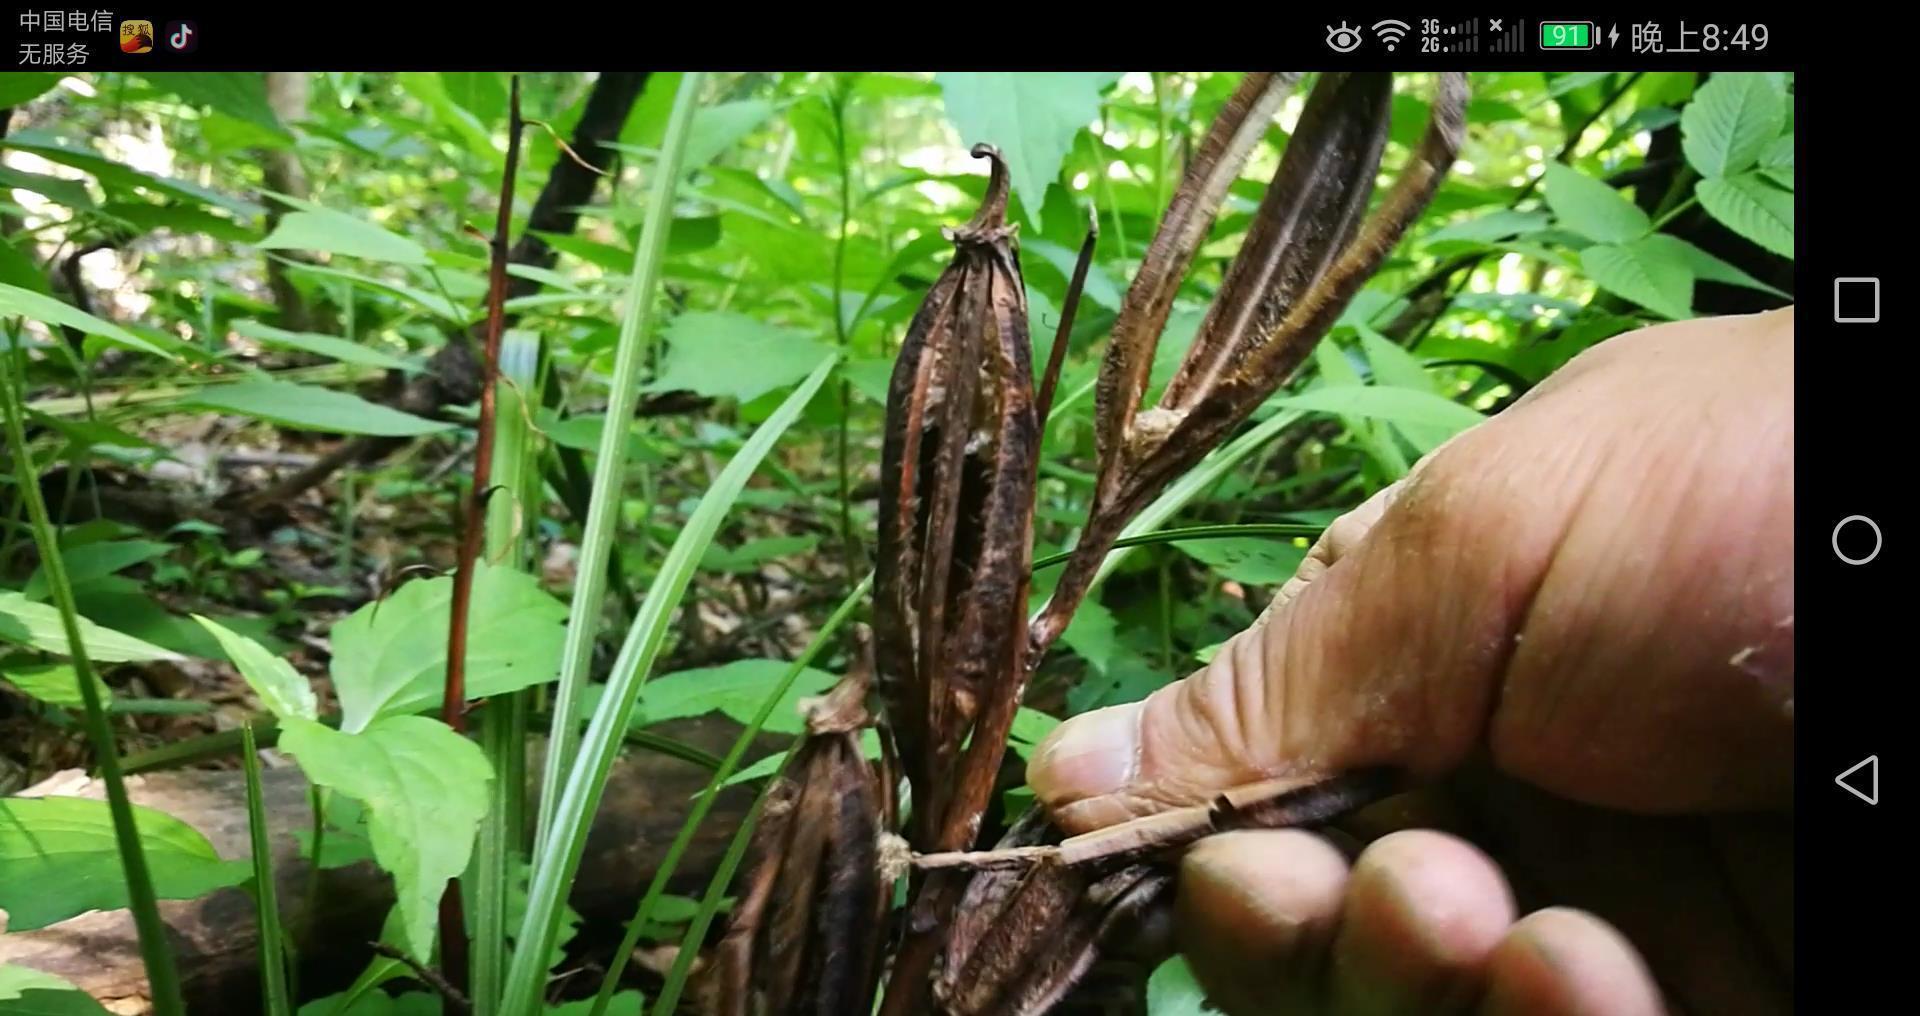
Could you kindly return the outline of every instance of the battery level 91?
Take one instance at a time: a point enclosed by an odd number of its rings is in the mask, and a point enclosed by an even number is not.
[[[1547,21],[1540,24],[1540,48],[1548,50],[1585,50],[1594,48],[1595,26],[1592,22],[1576,21]]]

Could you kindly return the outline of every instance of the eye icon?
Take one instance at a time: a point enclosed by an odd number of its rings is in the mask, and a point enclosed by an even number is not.
[[[1357,28],[1349,25],[1343,20],[1338,27],[1329,26],[1326,41],[1329,47],[1337,52],[1346,53],[1354,50],[1362,43],[1363,38]]]

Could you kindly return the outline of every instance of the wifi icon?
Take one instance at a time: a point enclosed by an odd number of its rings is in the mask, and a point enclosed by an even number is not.
[[[1376,35],[1385,45],[1389,52],[1395,51],[1398,42],[1408,34],[1410,27],[1407,23],[1390,19],[1381,21],[1372,26]]]

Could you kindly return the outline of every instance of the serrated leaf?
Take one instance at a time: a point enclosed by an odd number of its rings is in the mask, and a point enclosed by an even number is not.
[[[1545,199],[1562,225],[1599,243],[1625,243],[1639,238],[1651,231],[1652,223],[1646,213],[1617,191],[1600,181],[1557,162],[1548,162],[1545,168]]]
[[[369,835],[378,864],[393,875],[408,952],[423,961],[431,957],[439,900],[448,881],[466,870],[480,820],[487,810],[487,785],[493,777],[481,748],[437,720],[415,716],[388,716],[354,734],[335,731],[313,721],[296,718],[282,720],[279,748],[295,757],[310,781],[361,801],[368,810]]]
[[[1667,248],[1688,265],[1698,280],[1716,282],[1758,290],[1789,300],[1788,294],[1756,278],[1742,269],[1679,237],[1668,234],[1660,233],[1647,237],[1644,243]]]
[[[1484,421],[1483,415],[1468,407],[1431,393],[1399,388],[1357,385],[1327,385],[1298,394],[1270,400],[1270,404],[1311,411],[1384,420],[1397,423],[1444,428],[1453,434]]]
[[[309,385],[278,381],[258,376],[230,384],[204,386],[178,399],[178,405],[233,413],[273,422],[290,428],[334,433],[388,436],[412,436],[453,430],[454,424],[431,420],[368,401],[350,393]]]
[[[1100,115],[1101,94],[1121,76],[1114,72],[985,72],[943,72],[935,76],[944,96],[947,113],[966,147],[980,142],[996,146],[1006,160],[1014,189],[1032,225],[1038,230],[1047,187],[1059,176],[1060,168],[1077,135]]]
[[[1691,317],[1694,273],[1679,253],[1663,242],[1643,240],[1629,245],[1600,244],[1580,252],[1583,269],[1596,285],[1671,319],[1679,320]]]
[[[17,592],[0,591],[0,641],[23,645],[36,650],[66,657],[70,649],[59,611],[51,605],[30,601]],[[97,625],[83,617],[79,619],[83,645],[88,657],[95,662],[117,662],[182,659],[179,654],[125,634]]]
[[[403,265],[425,267],[431,264],[423,248],[413,241],[368,222],[335,210],[317,208],[286,213],[278,222],[271,234],[257,243],[260,248],[314,251]]]
[[[1795,186],[1795,134],[1789,133],[1775,139],[1761,153],[1758,164],[1762,175],[1789,190],[1793,190]]]
[[[410,581],[382,601],[366,604],[333,628],[331,676],[342,710],[342,731],[364,730],[377,717],[410,712],[440,701],[444,676],[452,577]],[[553,679],[557,670],[567,607],[543,591],[531,574],[478,562],[469,612],[466,685],[470,698],[497,695]]]
[[[1689,164],[1705,178],[1729,177],[1752,166],[1771,141],[1781,134],[1785,121],[1785,98],[1762,73],[1718,72],[1697,90],[1681,115],[1682,148]]]
[[[422,369],[422,364],[344,338],[313,333],[288,331],[254,320],[239,320],[230,325],[236,333],[268,346],[296,349],[344,362],[416,373]]]
[[[161,348],[134,334],[50,296],[12,285],[0,284],[0,317],[19,315],[47,325],[69,327],[123,347],[166,356]]]
[[[801,331],[767,324],[741,314],[722,312],[696,312],[678,315],[666,329],[668,349],[662,374],[644,388],[649,391],[689,390],[702,395],[748,401],[799,382],[811,372],[830,348]]]
[[[79,709],[84,706],[84,699],[79,688],[77,675],[72,665],[63,663],[23,666],[0,664],[0,677],[28,696],[42,702],[66,708]],[[111,702],[112,690],[95,674],[93,678],[96,690],[102,703]]]
[[[195,614],[193,618],[218,640],[223,650],[267,708],[278,718],[317,719],[317,701],[309,682],[287,662],[253,640],[237,633],[204,616]]]
[[[0,908],[7,912],[10,933],[40,928],[92,910],[116,910],[128,906],[128,895],[111,816],[106,801],[71,797],[0,798]],[[246,880],[252,873],[248,863],[222,860],[204,836],[184,822],[154,809],[133,805],[134,821],[157,896],[162,899],[188,899]]]
[[[62,549],[62,558],[70,585],[76,586],[166,554],[174,549],[172,544],[160,541],[138,540],[103,540]],[[44,598],[49,588],[43,568],[36,567],[22,590],[23,596],[36,601]]]
[[[1753,173],[1734,177],[1705,179],[1698,184],[1696,192],[1702,205],[1715,219],[1735,232],[1774,253],[1790,258],[1795,255],[1795,216],[1794,195],[1776,187]]]
[[[634,727],[718,711],[743,724],[750,722],[757,714],[769,691],[779,683],[791,664],[773,659],[746,659],[714,667],[681,671],[653,678],[642,687]],[[797,708],[800,699],[825,693],[835,682],[835,675],[813,668],[804,668],[769,716],[765,730],[782,733],[800,733],[805,723]]]

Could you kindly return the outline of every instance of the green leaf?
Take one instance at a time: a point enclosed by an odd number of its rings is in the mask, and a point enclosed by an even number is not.
[[[1386,420],[1396,423],[1443,428],[1454,434],[1482,422],[1485,418],[1475,410],[1432,393],[1399,388],[1353,385],[1327,385],[1298,394],[1270,400],[1271,404],[1310,411]]]
[[[1105,606],[1096,600],[1088,598],[1076,611],[1060,637],[1064,643],[1096,670],[1105,673],[1111,669],[1117,657],[1125,652],[1120,643],[1117,620]]]
[[[1750,173],[1728,178],[1716,178],[1699,181],[1696,192],[1703,207],[1718,221],[1740,235],[1781,256],[1793,259],[1795,251],[1795,218],[1794,195],[1774,186],[1755,174]]]
[[[612,996],[604,1010],[605,1016],[640,1016],[646,1001],[644,994],[637,990],[629,990]],[[586,998],[547,1007],[545,1011],[546,1016],[590,1016],[595,999]]]
[[[431,956],[439,901],[447,881],[466,870],[478,825],[487,808],[487,783],[493,778],[481,748],[437,720],[414,716],[388,716],[354,734],[335,731],[316,722],[297,718],[282,720],[279,749],[295,756],[310,781],[361,801],[368,808],[370,840],[379,865],[393,875],[408,951],[423,962]]]
[[[744,402],[797,383],[813,369],[829,348],[800,331],[762,323],[745,315],[722,312],[694,312],[677,316],[666,329],[668,349],[662,374],[644,387],[648,391],[688,390],[705,396],[731,398]]]
[[[1595,245],[1581,252],[1581,263],[1586,273],[1597,285],[1671,319],[1679,320],[1691,317],[1694,275],[1684,259],[1666,243],[1642,241],[1627,245]]]
[[[0,641],[23,645],[39,651],[64,656],[69,653],[69,645],[59,611],[51,605],[30,601],[17,592],[0,591]],[[105,628],[81,617],[80,623],[83,645],[88,656],[93,662],[118,662],[183,659],[179,654],[122,633]]]
[[[1030,758],[1033,750],[1063,722],[1049,714],[1024,706],[1020,706],[1009,729],[1009,746],[1023,759]]]
[[[213,72],[189,72],[171,71],[167,73],[141,75],[154,87],[171,93],[193,105],[209,107],[222,113],[280,136],[288,136],[288,132],[268,103],[264,73],[239,71]]]
[[[363,344],[339,337],[305,332],[295,332],[282,329],[249,319],[234,322],[231,326],[235,332],[268,346],[297,349],[343,362],[416,373],[422,369],[421,364]]]
[[[331,677],[342,708],[342,731],[364,730],[377,717],[410,712],[440,701],[444,677],[452,577],[410,581],[384,600],[364,605],[333,628]],[[478,561],[470,604],[466,683],[469,697],[480,698],[516,690],[553,679],[563,636],[567,607],[543,591],[534,577],[509,567],[491,565]]]
[[[57,86],[64,75],[47,72],[16,72],[0,73],[0,108],[14,108],[29,102]]]
[[[1282,538],[1262,538],[1249,537],[1186,541],[1176,544],[1182,552],[1207,565],[1223,578],[1251,585],[1265,586],[1282,584],[1292,578],[1304,559],[1308,548]]]
[[[1035,239],[1021,243],[1021,252],[1034,254],[1059,271],[1063,279],[1070,281],[1077,266],[1078,252],[1048,241]],[[1097,263],[1089,265],[1084,290],[1085,297],[1098,305],[1117,311],[1122,301],[1120,289]]]
[[[25,289],[44,295],[50,295],[50,287],[42,268],[29,256],[4,239],[0,239],[0,283]]]
[[[1121,76],[1113,72],[942,72],[935,77],[944,94],[947,112],[966,147],[985,142],[998,148],[1007,162],[1014,190],[1034,227],[1038,230],[1047,187],[1056,179],[1077,135],[1100,115],[1101,94]]]
[[[95,203],[83,181],[68,179],[25,171],[11,166],[0,165],[0,188],[27,190],[72,209],[90,209]]]
[[[160,541],[138,540],[104,540],[63,549],[62,558],[70,584],[76,586],[169,553],[175,548],[172,544]],[[43,599],[48,590],[44,569],[37,566],[22,590],[23,596],[36,601]]]
[[[1424,238],[1428,244],[1451,240],[1461,240],[1482,243],[1489,243],[1540,230],[1548,225],[1549,217],[1540,211],[1518,211],[1510,209],[1498,209],[1488,213],[1449,224],[1433,231]]]
[[[440,995],[427,991],[416,991],[395,995],[372,989],[370,985],[357,993],[352,989],[307,1002],[298,1009],[298,1016],[444,1016],[444,1003]],[[404,965],[389,957],[381,956],[375,958],[369,970],[380,968],[383,972],[373,979],[373,984],[410,975]]]
[[[721,103],[701,109],[691,125],[684,155],[684,170],[692,170],[703,167],[732,147],[773,115],[774,108],[771,102],[755,99]]]
[[[1760,173],[1789,191],[1795,188],[1795,134],[1789,133],[1777,138],[1762,151],[1759,160]]]
[[[350,393],[315,386],[272,380],[264,376],[254,376],[235,383],[205,386],[182,397],[176,404],[239,414],[273,422],[289,428],[346,434],[366,434],[384,436],[411,436],[449,431],[455,424],[431,420],[368,401]]]
[[[65,326],[127,348],[166,356],[159,347],[121,328],[49,296],[13,285],[0,284],[0,317],[19,315],[51,326]]]
[[[66,708],[79,709],[85,706],[74,668],[68,663],[21,666],[6,664],[0,671],[0,676],[24,694],[39,701]],[[93,678],[96,690],[103,704],[111,702],[112,690],[95,674]]]
[[[1679,237],[1658,232],[1646,238],[1642,243],[1669,250],[1687,265],[1698,280],[1715,282],[1763,291],[1784,299],[1791,299],[1788,294],[1756,278],[1742,269]]]
[[[820,538],[817,534],[804,536],[772,537],[750,540],[733,549],[713,545],[702,558],[702,569],[731,573],[752,572],[767,561],[801,554],[818,545]]]
[[[316,698],[308,681],[287,662],[253,640],[237,633],[204,616],[195,614],[194,619],[214,635],[229,658],[266,707],[278,718],[317,719]]]
[[[0,1016],[108,1016],[109,1011],[89,995],[64,979],[31,968],[14,965],[0,965]],[[0,75],[1,81],[12,75]]]
[[[162,177],[137,170],[76,145],[71,140],[43,131],[30,129],[13,132],[0,140],[0,147],[30,151],[48,160],[91,173],[108,192],[122,188],[148,190],[198,203],[218,206],[242,216],[255,216],[264,212],[264,208],[255,202],[232,197],[184,181]]]
[[[128,907],[128,895],[111,816],[106,801],[71,797],[0,798],[0,909],[7,911],[10,933],[41,928],[91,910],[114,910]],[[134,822],[158,898],[188,899],[244,881],[251,873],[249,864],[222,860],[204,836],[184,822],[151,808],[134,805]]]
[[[180,236],[203,234],[217,239],[235,242],[250,242],[258,235],[256,231],[229,218],[207,211],[203,208],[179,203],[159,204],[139,200],[109,202],[100,207],[99,214],[121,221],[141,232],[168,230]]]
[[[1159,965],[1149,977],[1147,985],[1147,1016],[1206,1016],[1220,1012],[1208,1003],[1205,992],[1195,978],[1184,956],[1176,955]]]
[[[1602,182],[1557,162],[1548,162],[1545,169],[1545,200],[1562,225],[1599,243],[1623,243],[1637,239],[1651,231],[1652,223],[1646,213],[1617,191]]]
[[[352,216],[316,205],[313,210],[287,212],[278,222],[271,234],[257,243],[260,248],[318,251],[396,264],[424,267],[430,264],[424,249],[414,241]]]
[[[1785,126],[1785,97],[1760,73],[1718,73],[1699,88],[1680,116],[1682,149],[1690,165],[1704,177],[1711,179],[1730,176],[1750,168]]]
[[[633,726],[641,726],[673,719],[699,715],[718,710],[740,723],[750,722],[767,696],[791,666],[785,661],[766,659],[745,659],[714,667],[681,671],[652,678],[643,686]],[[804,668],[773,711],[763,729],[784,733],[801,733],[805,724],[797,706],[801,699],[822,694],[837,680],[833,674],[813,668]]]
[[[390,294],[412,303],[456,324],[465,324],[469,318],[468,311],[439,293],[431,293],[406,285],[357,273],[295,261],[282,260],[290,270],[299,273],[344,280]]]
[[[849,382],[855,392],[880,405],[884,405],[888,399],[893,364],[890,359],[874,357],[850,360],[841,366],[841,376]]]

